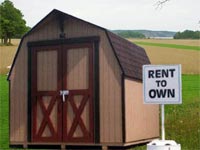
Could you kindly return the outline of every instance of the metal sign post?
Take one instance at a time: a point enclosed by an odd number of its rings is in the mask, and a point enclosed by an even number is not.
[[[161,126],[162,132],[162,139],[164,142],[165,138],[165,113],[164,115],[165,111],[165,105],[163,104],[161,104],[161,120],[162,128]]]
[[[180,144],[177,144],[175,141],[171,140],[165,140],[165,104],[181,104],[182,102],[181,72],[181,65],[144,65],[143,68],[143,86],[144,104],[160,104],[161,108],[161,130],[162,136],[161,140],[153,140],[151,143],[147,144],[147,150],[180,150],[181,148]]]

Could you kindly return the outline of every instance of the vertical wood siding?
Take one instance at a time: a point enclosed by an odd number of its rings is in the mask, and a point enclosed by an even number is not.
[[[82,37],[91,36],[100,36],[99,58],[100,64],[99,70],[100,76],[100,143],[122,143],[122,123],[121,96],[121,71],[117,61],[112,50],[108,40],[104,31],[88,24],[84,23],[79,20],[69,18],[65,21],[65,25],[64,31],[66,35],[66,38]],[[54,19],[47,22],[48,23],[44,23],[35,30],[28,36],[24,38],[21,48],[10,78],[11,88],[11,108],[10,139],[11,143],[21,142],[26,144],[27,140],[27,102],[28,82],[27,78],[28,62],[27,58],[28,56],[27,42],[33,41],[59,39],[59,35],[60,33],[57,21],[58,20]]]
[[[59,36],[59,29],[56,27],[58,26],[56,21],[52,21],[47,25],[45,25],[42,29],[42,27],[35,31],[31,34],[29,36],[25,37],[22,44],[11,75],[10,78],[10,109],[10,143],[22,143],[26,144],[27,140],[27,116],[28,86],[28,51],[27,42],[34,41],[44,40],[57,39]]]
[[[122,141],[122,120],[121,113],[122,115],[121,104],[121,71],[117,61],[112,50],[108,40],[106,36],[105,32],[90,25],[85,23],[84,24],[82,23],[78,20],[74,20],[69,18],[65,23],[65,31],[67,38],[79,37],[92,36],[100,36],[100,44],[99,51],[100,59],[99,57],[100,65],[100,71],[99,69],[100,77],[100,142],[103,143],[121,143]]]
[[[88,88],[89,72],[89,64],[88,66],[89,61],[89,57],[88,49],[84,48],[80,49],[81,48],[77,49],[69,49],[67,53],[67,88],[68,90],[77,89],[86,89]]]
[[[57,89],[57,66],[58,68],[57,61],[58,57],[57,55],[57,51],[53,50],[47,51],[41,51],[37,52],[37,91],[56,91]],[[37,110],[36,114],[37,118],[36,132],[37,134],[40,128],[41,128],[41,124],[44,118],[44,113],[43,115],[42,109],[38,100],[40,98],[37,98]],[[55,106],[53,107],[49,116],[56,133],[57,133],[57,124],[58,120],[57,116],[57,100],[55,103]],[[48,109],[49,106],[52,98],[52,96],[41,96],[41,98],[44,104],[46,109]],[[48,137],[52,136],[48,125],[46,125],[44,131],[41,136],[44,137]]]
[[[66,63],[67,65],[65,69],[67,70],[67,83],[66,83],[68,91],[69,90],[79,90],[88,89],[89,87],[89,52],[88,48],[75,48],[73,49],[68,49],[66,55],[67,53],[66,60],[67,61]],[[73,121],[73,118],[74,120],[76,114],[75,114],[69,101],[67,101],[67,126],[67,133],[69,133],[69,129],[71,129]],[[89,101],[88,101],[82,113],[81,118],[87,130],[90,131],[89,126],[90,121],[89,114]],[[73,97],[73,99],[78,109],[83,99],[83,95],[77,95]],[[78,126],[75,130],[73,137],[83,137],[83,133],[79,125]]]
[[[53,91],[57,90],[57,57],[57,51],[52,51],[53,50],[49,51],[43,51],[37,52],[37,90],[40,91]]]
[[[158,105],[144,105],[143,103],[142,88],[142,84],[143,83],[128,79],[125,79],[125,116],[126,134],[125,141],[127,142],[131,142],[158,137],[159,137],[159,109]]]

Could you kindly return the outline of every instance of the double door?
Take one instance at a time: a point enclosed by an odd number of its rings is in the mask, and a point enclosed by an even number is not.
[[[93,45],[88,43],[82,44],[74,44],[47,46],[36,46],[31,49],[31,120],[31,142],[66,142],[70,143],[77,142],[94,142],[93,103]]]

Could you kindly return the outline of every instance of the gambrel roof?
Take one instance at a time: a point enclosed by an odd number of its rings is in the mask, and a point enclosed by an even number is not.
[[[114,50],[125,75],[125,76],[136,79],[142,80],[142,65],[146,64],[150,64],[150,62],[146,53],[144,49],[129,41],[120,37],[115,34],[108,31],[108,36],[110,40],[110,44],[113,46],[113,50]]]
[[[25,37],[30,34],[40,26],[46,22],[50,20],[50,18],[54,17],[69,18],[76,19],[80,21],[82,21],[91,25],[104,31],[105,31],[106,34],[114,53],[117,59],[123,73],[126,77],[132,78],[138,80],[142,80],[142,65],[146,64],[150,64],[149,58],[148,57],[144,49],[117,35],[106,29],[96,25],[83,20],[70,15],[55,9],[54,9],[44,18],[36,25],[26,34],[24,36],[21,41],[14,59],[11,69],[9,73],[8,80],[12,71],[14,64],[15,66],[15,61],[19,52],[21,45],[22,42],[24,38]]]

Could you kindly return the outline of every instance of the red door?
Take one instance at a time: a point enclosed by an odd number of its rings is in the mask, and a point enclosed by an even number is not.
[[[31,83],[32,85],[31,93],[32,101],[32,132],[31,136],[33,142],[92,142],[94,141],[93,116],[93,90],[93,49],[92,44],[70,44],[72,45],[34,47],[32,50],[32,75],[31,73],[32,79]]]

